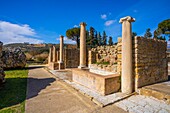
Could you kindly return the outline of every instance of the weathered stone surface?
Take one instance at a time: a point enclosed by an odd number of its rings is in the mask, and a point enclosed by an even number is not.
[[[72,70],[73,77],[73,81],[78,83],[84,86],[88,87],[88,88],[98,92],[99,93],[103,95],[105,95],[117,92],[118,90],[119,92],[120,86],[120,76],[117,74],[115,74],[104,76],[98,74],[92,73],[87,70],[75,69]]]
[[[166,50],[167,44],[165,41],[154,39],[149,39],[141,37],[135,37],[133,41],[133,62],[133,68],[136,81],[135,89],[139,88],[143,86],[147,85],[164,81],[168,80],[167,59],[166,54]]]
[[[170,111],[170,105],[169,105],[162,101],[156,99],[156,98],[144,96],[138,95],[134,95],[130,97],[121,101],[117,102],[118,103],[114,104],[128,112],[133,113],[169,113]]]
[[[2,63],[2,67],[5,69],[17,68],[21,68],[25,67],[26,63],[26,55],[22,52],[20,48],[16,48],[12,49],[9,49],[5,51],[2,51],[2,56],[1,57]]]
[[[2,48],[3,44],[0,40],[0,86],[4,81],[5,83],[5,77],[4,79],[5,75],[2,65],[3,67],[2,59],[1,61],[2,52]]]

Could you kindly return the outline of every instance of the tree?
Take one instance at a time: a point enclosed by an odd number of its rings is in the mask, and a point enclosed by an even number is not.
[[[89,41],[90,46],[93,46],[94,44],[94,35],[95,29],[92,27],[90,27],[90,29],[89,40],[90,42]]]
[[[158,26],[157,30],[156,30],[158,35],[163,37],[161,38],[163,39],[166,37],[164,36],[169,36],[169,40],[170,38],[170,19],[166,19],[168,20],[165,20],[158,24]]]
[[[90,40],[89,35],[89,31],[87,29],[86,34],[86,44],[89,45],[90,45]]]
[[[108,42],[110,46],[113,45],[112,37],[110,35],[109,40]]]
[[[155,29],[153,38],[158,39],[159,39],[159,34],[157,30],[156,31]]]
[[[102,45],[106,45],[107,41],[107,36],[105,31],[103,31],[103,35],[102,39],[103,39]]]
[[[138,35],[137,34],[136,32],[132,32],[132,38],[133,38]]]
[[[100,31],[97,35],[98,46],[102,45],[102,41]]]
[[[151,38],[152,36],[152,32],[151,34],[150,29],[149,27],[146,31],[146,32],[144,36],[146,38]]]
[[[98,40],[97,35],[97,31],[95,31],[94,40],[94,45],[97,46],[98,46]]]
[[[79,48],[80,38],[79,40],[80,36],[80,28],[71,28],[73,29],[69,29],[66,31],[66,35],[68,39],[72,39],[72,40],[76,41],[77,45],[78,49]]]
[[[160,33],[163,34],[170,34],[170,19],[166,19],[168,20],[165,20],[158,24],[158,28]]]

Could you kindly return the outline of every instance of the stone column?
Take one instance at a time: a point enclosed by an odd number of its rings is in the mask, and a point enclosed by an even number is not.
[[[52,47],[50,47],[49,50],[48,63],[48,64],[52,62]]]
[[[121,90],[123,93],[127,93],[128,94],[133,92],[133,81],[132,64],[132,35],[131,22],[134,22],[135,20],[135,19],[129,16],[126,17],[122,18],[121,18],[119,22],[122,23],[122,67],[121,84]]]
[[[53,62],[56,62],[57,61],[56,54],[56,48],[57,47],[53,46]]]
[[[60,63],[63,63],[63,40],[64,36],[60,36]]]
[[[80,22],[80,66],[79,64],[78,68],[82,68],[86,67],[86,23],[82,22],[81,24]]]
[[[63,40],[64,36],[60,36],[60,58],[58,64],[59,62],[59,68],[57,69],[61,70],[59,69],[64,69],[63,55],[63,48],[64,44],[63,46]]]

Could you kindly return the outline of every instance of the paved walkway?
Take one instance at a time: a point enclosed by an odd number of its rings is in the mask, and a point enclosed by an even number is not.
[[[84,96],[80,93],[72,88],[62,81],[56,78],[40,66],[31,66],[28,68],[30,68],[28,76],[27,87],[27,97],[25,109],[26,113],[108,113],[126,113],[125,111],[121,109],[114,105],[107,106],[103,108],[102,108],[95,104],[88,98]]]
[[[143,96],[141,95],[136,95],[129,97],[129,98],[116,103],[114,104],[116,105],[128,112],[133,113],[170,113],[170,105],[169,105],[162,101],[155,99],[157,98]]]

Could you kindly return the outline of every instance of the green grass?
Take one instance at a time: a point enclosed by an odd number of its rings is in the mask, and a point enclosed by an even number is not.
[[[6,77],[6,83],[1,86],[0,87],[0,113],[24,113],[25,109],[26,92],[27,82],[28,70],[26,69],[18,69],[14,70],[11,70],[5,71]]]

